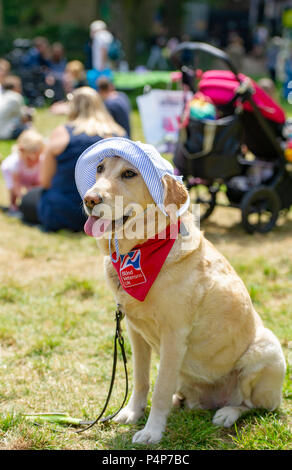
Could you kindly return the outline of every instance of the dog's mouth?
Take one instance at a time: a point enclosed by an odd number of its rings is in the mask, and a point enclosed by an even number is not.
[[[102,237],[105,233],[114,231],[122,227],[126,223],[129,218],[131,214],[127,214],[129,215],[124,215],[118,219],[114,220],[96,216],[90,215],[85,223],[84,230],[86,234],[93,237],[98,238]]]

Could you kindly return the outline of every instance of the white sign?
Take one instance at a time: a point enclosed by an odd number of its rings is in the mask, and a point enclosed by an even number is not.
[[[183,91],[177,91],[155,89],[146,94],[137,97],[137,103],[141,118],[144,135],[146,142],[153,145],[162,153],[172,152],[175,144],[177,142],[179,129],[179,124],[184,104],[184,95]]]

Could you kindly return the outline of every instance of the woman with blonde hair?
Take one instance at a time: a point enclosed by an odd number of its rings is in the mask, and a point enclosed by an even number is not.
[[[74,129],[74,134],[85,132],[89,135],[99,134],[104,138],[114,136],[125,136],[125,130],[116,123],[106,108],[100,95],[93,89],[89,87],[83,87],[74,91],[72,100],[70,100],[69,111],[69,119]]]
[[[76,187],[74,175],[75,167],[78,158],[85,149],[94,143],[104,138],[115,136],[125,136],[125,131],[113,119],[106,109],[100,97],[96,91],[88,87],[82,87],[75,90],[69,103],[68,124],[57,127],[53,132],[44,150],[40,176],[41,187],[32,190],[24,196],[21,206],[24,221],[32,223],[40,223],[45,231],[56,231],[60,229],[68,229],[74,231],[82,231],[86,219],[82,207],[82,202]]]
[[[64,89],[66,94],[73,92],[77,88],[87,85],[86,74],[84,66],[79,60],[74,60],[67,63],[64,74],[63,79],[63,83]]]

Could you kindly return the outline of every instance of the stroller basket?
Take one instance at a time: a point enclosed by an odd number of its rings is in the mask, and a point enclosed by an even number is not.
[[[184,176],[191,174],[202,179],[227,178],[240,174],[240,164],[238,160],[242,138],[242,126],[239,115],[235,114],[234,115],[215,120],[200,120],[190,119],[188,126],[180,132],[180,138],[175,151],[174,160],[175,166],[181,171]]]

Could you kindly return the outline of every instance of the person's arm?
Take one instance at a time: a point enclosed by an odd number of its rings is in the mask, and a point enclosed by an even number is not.
[[[106,66],[108,58],[108,51],[107,47],[103,46],[102,48],[101,46],[101,58],[102,68],[103,70]]]
[[[49,189],[51,185],[52,180],[57,170],[57,162],[56,157],[64,151],[69,142],[69,134],[64,126],[60,126],[54,130],[49,141],[46,146],[44,150],[42,158],[42,162],[40,172],[40,185],[45,189]]]
[[[22,188],[21,187],[20,178],[18,173],[14,173],[12,174],[13,186],[12,191],[15,197],[16,198],[21,197],[22,194],[21,193]]]

